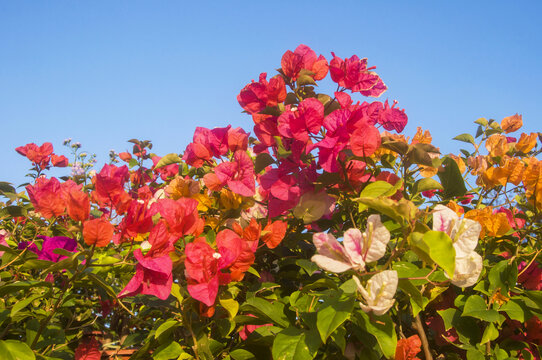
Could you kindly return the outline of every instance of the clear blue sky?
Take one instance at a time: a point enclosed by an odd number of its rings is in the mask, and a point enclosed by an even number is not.
[[[61,144],[63,139],[70,137],[83,144],[84,149],[98,154],[100,164],[106,161],[109,149],[123,151],[129,148],[128,138],[152,139],[157,154],[183,151],[196,126],[216,127],[230,124],[252,130],[251,118],[243,114],[235,98],[242,87],[261,72],[274,74],[283,52],[303,42],[329,59],[331,50],[341,57],[356,55],[368,58],[390,89],[384,96],[398,101],[406,110],[410,121],[404,133],[412,135],[417,125],[430,129],[437,145],[445,152],[458,151],[460,143],[449,140],[459,133],[475,129],[472,121],[480,117],[500,119],[518,112],[523,114],[526,131],[542,131],[542,74],[541,25],[542,1],[338,1],[336,5],[329,1],[213,1],[199,3],[179,1],[21,1],[0,0],[0,119],[2,139],[0,143],[0,180],[21,184],[30,163],[14,151],[15,146],[51,141],[58,153],[67,155]]]

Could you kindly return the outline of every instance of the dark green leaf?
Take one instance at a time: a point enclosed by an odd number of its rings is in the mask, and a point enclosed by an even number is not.
[[[321,338],[324,343],[326,342],[328,337],[342,324],[348,319],[353,309],[356,300],[352,297],[347,297],[345,298],[335,298],[321,308],[319,310],[317,314],[317,327]]]
[[[255,162],[255,169],[254,169],[256,174],[260,173],[263,170],[268,166],[274,163],[275,161],[272,156],[267,153],[261,153],[257,155]]]
[[[314,339],[308,339],[307,332],[293,327],[290,327],[280,332],[276,337],[273,343],[272,354],[274,360],[309,360],[314,358],[320,344],[314,341]]]
[[[439,169],[438,176],[442,185],[444,189],[443,197],[450,198],[459,196],[463,196],[467,192],[462,175],[456,162],[451,157],[446,157],[443,162],[442,166],[443,170]]]

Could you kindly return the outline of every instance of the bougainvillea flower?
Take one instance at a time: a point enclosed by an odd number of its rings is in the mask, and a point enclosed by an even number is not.
[[[455,269],[454,274],[451,280],[454,285],[461,287],[468,287],[474,285],[480,276],[483,265],[481,256],[474,251],[478,243],[479,236],[482,228],[479,222],[469,219],[460,220],[458,216],[454,211],[447,207],[442,205],[437,205],[433,214],[433,231],[442,231],[449,235],[453,242],[453,246],[455,250]]]
[[[7,247],[9,247],[8,242],[7,244],[6,238],[8,234],[6,230],[4,229],[0,229],[0,245]],[[0,257],[2,257],[4,253],[4,251],[0,250]]]
[[[36,179],[35,184],[26,186],[29,197],[36,211],[46,218],[50,218],[54,216],[60,216],[65,212],[66,204],[61,194],[61,186],[59,181],[55,177],[48,179],[44,177],[40,177]]]
[[[107,246],[113,237],[114,230],[114,226],[107,220],[103,218],[95,218],[97,219],[88,220],[84,222],[83,227],[83,234],[84,240],[87,245],[94,245],[97,247],[103,247]]]
[[[395,353],[395,360],[421,360],[415,356],[421,351],[421,347],[422,343],[418,335],[414,335],[407,338],[398,340]]]
[[[227,184],[232,191],[240,195],[249,197],[254,195],[255,193],[254,166],[252,161],[246,152],[247,151],[235,151],[233,162],[223,162],[215,168],[215,173],[222,184]]]
[[[74,356],[75,360],[100,360],[102,356],[101,343],[93,337],[89,339],[81,341],[75,351]]]
[[[293,52],[289,50],[285,52],[281,60],[281,67],[283,73],[294,81],[296,81],[299,74],[302,69],[309,70],[315,74],[311,76],[316,80],[321,80],[327,75],[328,69],[328,64],[326,59],[321,54],[318,58],[315,52],[308,46],[301,44]]]
[[[165,181],[169,178],[173,177],[177,175],[179,170],[179,165],[177,164],[172,164],[155,169],[157,168],[155,168],[158,163],[162,157],[158,156],[153,156],[151,159],[153,163],[153,170],[158,174],[159,174],[161,179]]]
[[[67,167],[69,163],[69,161],[67,157],[63,155],[57,156],[59,155],[53,154],[51,154],[51,162],[53,166],[58,167]]]
[[[68,257],[66,256],[54,253],[54,249],[63,249],[71,252],[75,252],[77,245],[77,240],[67,237],[59,236],[53,237],[41,236],[41,235],[37,237],[44,240],[42,244],[42,249],[37,252],[38,259],[52,261],[57,262]],[[30,250],[34,251],[31,247]]]
[[[317,134],[320,130],[324,120],[324,107],[321,102],[314,98],[308,98],[300,102],[296,111],[286,111],[279,116],[278,121],[278,129],[280,134],[286,137],[294,138],[305,143],[309,140],[309,134]]]
[[[310,259],[325,270],[338,273],[351,269],[359,270],[361,271],[365,269],[365,264],[380,259],[385,253],[387,244],[390,239],[390,234],[386,227],[381,223],[379,215],[372,215],[368,218],[366,230],[362,233],[359,229],[351,228],[345,232],[342,246],[332,234],[318,233],[313,236],[313,242],[316,247],[318,253]]]
[[[350,140],[350,144],[352,151],[356,156],[367,157],[371,156],[380,146],[381,142],[380,132],[372,125],[362,125],[352,133]]]
[[[266,326],[273,326],[273,324],[269,323],[270,324],[252,325],[244,325],[239,332],[239,336],[242,340],[246,340],[248,337],[248,335],[258,328]],[[257,317],[252,314],[245,314],[248,316],[253,317]]]
[[[150,257],[159,257],[167,255],[174,250],[174,243],[177,241],[178,237],[168,232],[167,225],[164,220],[160,220],[150,231],[149,236],[147,241],[151,246],[150,250],[145,254]]]
[[[286,88],[283,78],[279,75],[274,77],[268,82],[266,79],[267,73],[261,73],[259,77],[259,82],[253,82],[245,86],[237,96],[237,100],[243,109],[252,114],[258,113],[269,106],[275,106],[286,99]]]
[[[518,267],[518,273],[519,273],[517,281],[520,285],[521,283],[525,289],[532,290],[542,290],[542,268],[537,262],[533,262],[527,267],[527,263],[523,260]]]
[[[219,232],[216,237],[216,243],[221,257],[219,261],[219,267],[224,268],[228,267],[231,272],[231,279],[235,281],[240,281],[244,278],[244,273],[248,270],[255,260],[254,252],[250,246],[249,241],[242,239],[233,231],[229,229],[226,229]]]
[[[132,239],[139,234],[143,234],[149,232],[153,226],[152,213],[148,207],[148,203],[135,200],[132,200],[124,217],[117,227],[118,234],[115,234],[114,241],[117,245],[127,239]]]
[[[305,224],[308,224],[316,221],[320,219],[325,215],[329,215],[334,207],[336,199],[330,196],[324,191],[317,192],[311,191],[302,195],[297,206],[293,210],[294,216],[303,220]]]
[[[68,215],[75,221],[83,221],[88,219],[90,211],[90,199],[86,193],[76,188],[73,188],[68,192],[66,202]]]
[[[114,165],[106,164],[96,176],[92,179],[95,189],[92,194],[93,199],[102,207],[114,207],[118,213],[123,213],[131,201],[131,198],[124,189],[124,185],[129,177],[129,171],[127,166],[118,167]]]
[[[288,224],[285,222],[280,220],[276,220],[267,224],[262,233],[262,241],[266,244],[268,248],[272,249],[276,247],[281,243],[285,236]]]
[[[129,296],[134,296],[138,294],[144,294],[153,295],[163,300],[167,299],[171,293],[172,281],[172,262],[168,254],[160,257],[144,257],[140,249],[134,250],[134,256],[138,262],[135,274],[123,290],[119,294],[119,298]]]
[[[386,99],[383,110],[379,112],[378,123],[382,125],[385,129],[389,131],[394,130],[399,133],[403,131],[408,121],[408,118],[403,109],[395,108],[397,101],[394,101],[392,106],[390,107]]]
[[[238,150],[246,151],[248,146],[248,135],[242,128],[238,127],[236,128],[229,128],[227,135],[227,146],[230,151],[235,152]]]
[[[42,169],[45,169],[49,163],[51,154],[53,153],[53,146],[50,142],[45,142],[39,147],[33,143],[26,144],[25,146],[17,147],[15,150],[20,154],[27,157],[31,161],[37,166]]]
[[[530,133],[528,136],[526,133],[522,133],[518,141],[515,145],[515,148],[519,151],[525,154],[529,152],[536,146],[537,142],[538,134],[536,133]]]
[[[516,114],[508,117],[503,118],[501,121],[501,127],[507,134],[518,130],[522,127],[523,123],[522,119],[522,115],[518,115],[516,112]]]
[[[388,311],[393,305],[395,301],[394,298],[397,288],[398,282],[398,273],[394,270],[385,270],[371,277],[368,281],[366,287],[362,286],[359,280],[356,276],[352,277],[357,284],[358,289],[364,299],[366,304],[360,303],[361,308],[365,312],[372,312],[377,316],[382,315]]]
[[[193,298],[203,303],[208,306],[212,306],[214,304],[218,291],[219,284],[225,284],[229,283],[231,279],[229,274],[221,273],[221,270],[229,265],[232,261],[231,256],[222,260],[222,254],[216,251],[206,242],[204,238],[198,238],[193,242],[186,245],[185,253],[186,255],[185,265],[188,282],[187,290]],[[228,254],[232,255],[236,249],[232,248]]]
[[[380,90],[383,87],[385,92],[386,88],[379,76],[375,73],[371,71],[374,68],[367,68],[367,59],[360,59],[355,55],[350,58],[341,59],[332,52],[333,58],[330,62],[329,66],[329,70],[332,80],[341,86],[350,90],[353,92],[369,91],[378,84]],[[375,91],[376,94],[380,95],[383,91]],[[370,92],[368,93],[372,95],[374,93]]]
[[[203,220],[199,218],[197,209],[198,201],[191,198],[181,198],[177,200],[167,199],[161,199],[153,205],[154,211],[159,212],[166,222],[170,233],[177,235],[178,237],[188,235],[193,235],[197,234]]]

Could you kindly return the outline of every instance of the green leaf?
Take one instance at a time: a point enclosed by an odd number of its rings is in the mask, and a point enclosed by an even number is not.
[[[381,142],[381,147],[398,153],[402,155],[406,154],[409,149],[409,147],[407,143],[406,142],[394,140],[389,137],[382,137]]]
[[[258,297],[254,297],[246,300],[246,302],[241,306],[240,310],[256,315],[261,318],[266,318],[279,325],[283,327],[287,327],[290,323],[288,319],[284,313],[284,304],[277,301],[273,302],[273,303]]]
[[[181,163],[182,159],[175,153],[171,153],[162,157],[156,165],[155,168],[156,169],[173,164]]]
[[[453,140],[456,140],[468,143],[475,145],[474,137],[470,134],[466,133],[462,134],[461,134],[453,138]]]
[[[88,273],[89,278],[94,284],[100,288],[101,288],[106,291],[108,295],[115,299],[117,298],[117,295],[110,285],[109,285],[98,275],[92,273]]]
[[[357,312],[358,316],[357,319],[360,320],[360,325],[365,331],[374,336],[382,352],[386,358],[393,358],[397,344],[397,338],[393,321],[388,314],[381,316],[373,316],[370,318],[365,312]]]
[[[164,360],[175,359],[177,358],[184,352],[178,342],[172,341],[171,343],[160,346],[152,355],[153,359],[160,360]]]
[[[23,299],[24,300],[19,301],[13,306],[11,310],[10,317],[14,317],[19,311],[23,309],[35,300],[44,296],[40,293],[39,295],[35,295],[31,297]]]
[[[400,289],[406,293],[409,297],[412,307],[413,312],[413,316],[417,316],[419,312],[425,308],[424,299],[420,291],[417,287],[413,285],[411,281],[407,279],[399,279],[398,285]]]
[[[404,199],[397,201],[385,197],[371,198],[364,197],[355,199],[357,201],[397,221],[402,224],[408,223],[416,217],[417,212],[417,208],[411,201]]]
[[[219,299],[219,303],[226,309],[229,315],[230,319],[232,319],[236,316],[239,309],[239,304],[236,300],[232,299]]]
[[[302,75],[297,78],[297,83],[299,86],[312,85],[317,85],[317,84],[311,75]]]
[[[317,326],[321,339],[325,343],[330,335],[342,324],[348,319],[353,309],[355,302],[354,297],[348,297],[346,298],[336,298],[332,300],[327,304],[320,308],[317,314]]]
[[[453,246],[453,242],[449,236],[445,233],[440,231],[435,231],[429,230],[423,236],[423,241],[428,247],[430,258],[446,272],[450,278],[452,278],[455,270],[455,250]]]
[[[47,287],[51,288],[52,284],[48,282],[42,281],[19,281],[13,283],[0,286],[0,297],[5,295],[14,293],[18,291],[32,288],[37,287]]]
[[[490,341],[496,340],[499,335],[499,331],[496,328],[493,323],[490,323],[485,329],[480,344],[484,344]]]
[[[445,157],[443,161],[442,166],[444,170],[439,170],[438,175],[439,178],[444,190],[443,196],[446,198],[450,198],[459,196],[463,196],[467,192],[462,175],[457,164],[453,159],[449,157]]]
[[[0,218],[3,217],[26,217],[27,215],[27,210],[24,208],[20,206],[12,205],[8,205],[10,206],[6,206],[1,209],[0,210]]]
[[[484,118],[480,118],[473,122],[476,124],[483,126],[487,126],[488,124],[488,120]]]
[[[389,183],[385,181],[376,181],[366,186],[360,194],[360,197],[375,198],[381,196],[386,196],[384,195],[394,187]]]
[[[414,193],[420,193],[424,191],[439,189],[439,190],[443,190],[443,188],[441,184],[435,180],[431,178],[425,178],[418,180],[414,185]]]
[[[228,354],[235,360],[249,360],[256,359],[256,357],[252,353],[247,350],[243,349],[236,349],[232,351]]]
[[[27,344],[16,340],[0,340],[0,352],[3,360],[34,360],[35,358],[34,353]]]
[[[260,173],[263,170],[268,166],[274,163],[275,161],[271,155],[267,153],[261,153],[257,155],[255,162],[254,170],[256,174]]]
[[[499,289],[502,294],[506,296],[508,295],[508,291],[514,287],[516,283],[518,274],[517,269],[517,264],[513,261],[510,265],[508,260],[503,260],[493,266],[489,272],[488,278],[490,284],[489,291],[492,292]]]
[[[178,321],[174,320],[169,320],[165,322],[158,327],[154,335],[155,340],[157,338],[165,332],[171,329],[180,325],[180,324]]]
[[[272,355],[274,360],[309,360],[314,358],[319,347],[320,343],[315,341],[313,336],[312,338],[307,336],[307,332],[290,326],[289,328],[282,330],[276,337],[273,343],[272,350]]]
[[[5,182],[1,181],[0,184],[0,192],[7,193],[16,193],[16,189],[8,182]]]
[[[296,261],[296,265],[300,266],[310,277],[314,272],[319,270],[319,267],[313,262],[307,259],[299,259],[297,260]]]
[[[495,310],[491,309],[487,309],[487,305],[483,299],[478,295],[472,295],[468,297],[464,307],[462,317],[468,316],[476,318],[484,321],[491,322],[499,322],[501,319],[504,320],[504,317]]]

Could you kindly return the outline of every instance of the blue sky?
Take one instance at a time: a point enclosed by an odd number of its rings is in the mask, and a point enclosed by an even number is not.
[[[31,142],[52,142],[57,153],[69,155],[62,145],[63,138],[71,138],[82,143],[85,150],[97,154],[100,166],[106,160],[109,150],[123,151],[129,149],[128,138],[152,139],[157,155],[183,151],[197,126],[214,127],[230,124],[252,130],[251,118],[241,112],[235,97],[242,87],[263,72],[274,74],[283,53],[303,43],[330,59],[331,50],[341,57],[366,56],[390,89],[381,98],[397,99],[410,118],[405,134],[412,135],[418,125],[429,129],[442,152],[457,152],[461,144],[450,139],[457,134],[474,130],[473,121],[480,117],[500,119],[517,112],[523,114],[526,131],[539,131],[542,115],[541,27],[539,19],[542,8],[541,1],[414,1],[341,1],[336,4],[326,1],[230,1],[226,2],[138,1],[0,1],[0,119],[2,139],[0,143],[0,180],[21,184],[30,163],[14,151],[15,147]]]

